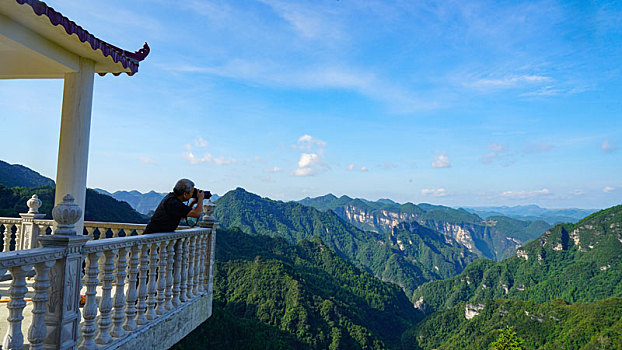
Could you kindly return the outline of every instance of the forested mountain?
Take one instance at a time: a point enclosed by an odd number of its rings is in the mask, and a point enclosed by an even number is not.
[[[145,215],[149,215],[156,209],[160,202],[168,193],[159,193],[154,191],[150,191],[144,194],[136,190],[128,191],[116,191],[112,193],[100,188],[96,188],[95,191],[112,197],[119,201],[125,201],[134,209],[140,213]],[[212,193],[211,202],[218,200],[218,195]]]
[[[413,296],[428,313],[453,307],[462,302],[481,302],[488,299],[505,298],[538,302],[546,302],[560,297],[568,302],[590,302],[611,297],[622,297],[622,205],[597,212],[574,224],[560,224],[549,230],[538,239],[527,244],[518,250],[516,256],[497,263],[489,260],[480,260],[468,266],[461,274],[446,280],[427,283],[416,290]]]
[[[12,165],[0,160],[0,185],[11,188],[12,187],[26,187],[49,186],[54,186],[55,184],[53,180],[41,175],[37,172],[30,169],[22,165],[16,164]]]
[[[513,254],[516,248],[531,239],[537,238],[551,226],[543,221],[522,221],[499,215],[485,220],[474,214],[462,209],[455,209],[448,207],[423,203],[418,205],[410,203],[400,204],[385,199],[374,202],[361,199],[353,199],[347,196],[337,197],[330,194],[321,197],[304,199],[298,202],[323,211],[332,211],[345,220],[361,229],[376,232],[390,232],[392,228],[403,222],[417,222],[452,237],[459,242],[481,257],[498,260]]]
[[[536,205],[520,205],[511,207],[506,206],[496,207],[468,207],[463,209],[476,214],[485,219],[494,216],[505,216],[520,220],[532,221],[542,220],[552,225],[569,222],[575,223],[587,216],[597,211],[596,209],[579,209],[575,208],[557,209],[552,209],[542,208]]]
[[[111,197],[97,192],[91,189],[87,189],[85,205],[85,220],[90,221],[118,222],[127,223],[146,223],[148,220],[145,216],[137,212],[124,202],[120,202]],[[51,212],[53,207],[55,187],[45,186],[29,188],[20,187],[10,188],[0,185],[0,216],[15,217],[19,217],[19,213],[24,213],[28,212],[27,201],[31,198],[33,194],[37,194],[42,203],[39,212],[46,214],[46,219],[52,219]]]
[[[276,201],[260,197],[239,188],[226,194],[218,200],[215,215],[223,227],[238,227],[248,233],[282,237],[292,243],[317,236],[331,249],[335,250],[340,256],[346,258],[379,277],[399,284],[410,294],[418,286],[426,281],[453,276],[463,270],[466,265],[478,257],[449,236],[441,235],[417,224],[405,224],[386,234],[381,234],[363,231],[348,223],[331,211],[323,212],[311,207],[297,203]]]
[[[372,275],[359,269],[345,259],[341,258],[317,237],[310,241],[302,240],[292,246],[284,238],[273,238],[262,235],[247,235],[236,229],[227,230],[219,229],[216,256],[214,295],[214,315],[200,327],[175,346],[175,349],[209,348],[214,349],[273,349],[300,348],[323,349],[374,349],[401,348],[401,334],[414,324],[421,315],[412,305],[402,290],[393,284],[380,281]]]
[[[593,302],[570,304],[560,299],[540,304],[529,301],[510,300],[506,299],[488,300],[480,304],[470,304],[462,303],[448,310],[441,311],[431,315],[407,332],[403,337],[405,348],[426,350],[439,349],[451,350],[472,349],[489,349],[491,343],[497,339],[503,327],[510,326],[523,341],[525,349],[593,349],[622,350],[622,298],[609,298]]]

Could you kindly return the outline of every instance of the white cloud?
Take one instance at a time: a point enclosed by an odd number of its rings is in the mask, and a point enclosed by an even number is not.
[[[219,166],[235,164],[237,163],[237,160],[231,157],[214,157],[211,153],[206,153],[201,157],[197,156],[191,152],[184,152],[181,156],[189,162],[189,163],[194,165],[207,162],[212,163]]]
[[[312,170],[311,168],[298,168],[294,170],[293,174],[300,177],[309,176],[313,175]]]
[[[506,191],[501,194],[503,197],[510,198],[514,198],[523,199],[532,198],[544,195],[546,195],[551,194],[549,190],[545,188],[544,188],[540,190],[528,191]]]
[[[445,152],[443,152],[435,158],[435,159],[432,163],[432,167],[435,168],[447,168],[451,167],[451,165],[448,157]]]
[[[481,90],[494,90],[512,88],[532,85],[550,81],[551,77],[536,75],[524,74],[522,75],[509,75],[501,77],[487,78],[481,78],[470,81],[464,84],[466,86]]]
[[[298,166],[299,168],[303,168],[312,166],[320,161],[318,154],[312,153],[302,153],[298,162]]]
[[[448,194],[445,188],[439,188],[437,189],[423,189],[421,190],[421,194],[425,196],[429,196],[440,197],[445,196]]]
[[[278,167],[274,167],[272,168],[268,168],[264,169],[264,172],[271,173],[275,173],[282,172],[283,170],[282,168]]]
[[[201,137],[198,138],[194,140],[194,145],[197,147],[207,147],[208,145],[207,141]]]
[[[327,143],[319,139],[313,137],[307,134],[305,134],[299,138],[297,142],[297,146],[294,146],[294,148],[297,147],[303,150],[310,150],[312,146],[322,147],[326,147]]]
[[[388,162],[383,165],[384,168],[389,169],[397,168],[399,166],[395,163]]]
[[[614,152],[620,148],[608,139],[605,139],[602,144],[601,147],[602,151],[606,153],[610,153]]]
[[[603,192],[607,193],[611,192],[615,190],[615,187],[607,186],[603,188]]]
[[[351,163],[347,165],[346,168],[349,171],[359,171],[364,172],[368,171],[368,168],[365,166],[358,167],[355,163]]]

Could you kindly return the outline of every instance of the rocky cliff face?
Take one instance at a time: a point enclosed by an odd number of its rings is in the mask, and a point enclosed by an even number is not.
[[[403,222],[412,222],[419,218],[417,214],[411,213],[378,209],[363,208],[355,205],[347,205],[335,208],[333,211],[338,215],[361,229],[378,233],[389,232],[396,226]]]

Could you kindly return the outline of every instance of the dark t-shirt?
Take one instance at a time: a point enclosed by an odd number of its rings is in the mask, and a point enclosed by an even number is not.
[[[167,232],[173,232],[178,226],[181,219],[187,216],[187,214],[193,209],[181,201],[171,192],[164,197],[156,209],[147,226],[143,234]]]

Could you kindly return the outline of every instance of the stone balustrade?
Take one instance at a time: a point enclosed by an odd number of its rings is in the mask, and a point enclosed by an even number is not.
[[[31,349],[57,349],[152,348],[168,348],[211,315],[216,231],[217,224],[211,215],[214,205],[210,202],[204,205],[204,216],[198,227],[164,233],[141,235],[144,225],[93,222],[84,224],[88,235],[76,235],[74,224],[81,217],[81,211],[69,195],[53,209],[54,222],[35,217],[39,213],[22,214],[22,218],[0,218],[5,233],[3,242],[5,247],[14,245],[18,250],[0,252],[0,277],[8,270],[12,279],[9,291],[7,327],[2,349],[21,349],[27,339]],[[26,303],[25,294],[33,291],[32,321],[28,328],[26,339],[22,330]],[[146,339],[154,339],[174,323],[169,321],[174,317],[193,328],[168,330],[165,340],[149,343]],[[92,240],[94,229],[113,231],[113,238]],[[23,249],[25,241],[36,242],[41,248]],[[34,283],[29,288],[26,280],[27,274],[32,274],[34,268]],[[56,226],[53,234],[45,234],[46,229]],[[82,298],[84,302],[82,313],[79,306]],[[33,241],[32,234],[41,232]],[[183,318],[192,317],[192,323]],[[29,236],[19,235],[25,231]]]

